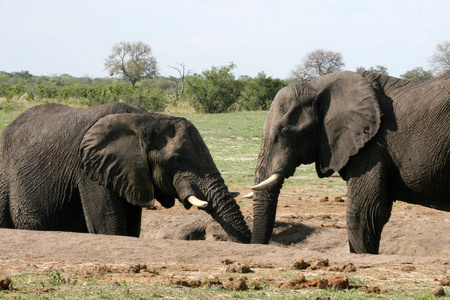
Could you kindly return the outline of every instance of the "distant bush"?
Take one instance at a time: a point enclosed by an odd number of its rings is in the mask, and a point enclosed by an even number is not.
[[[4,98],[9,102],[14,98],[19,98],[25,95],[27,100],[31,101],[46,102],[57,102],[67,104],[86,105],[90,106],[116,102],[121,102],[137,104],[150,111],[163,111],[170,101],[173,101],[173,94],[176,93],[177,83],[176,78],[167,79],[162,77],[144,81],[134,87],[125,81],[117,79],[100,79],[78,78],[72,77],[68,75],[63,75],[56,77],[37,77],[33,76],[26,71],[15,73],[0,72],[0,98]],[[164,87],[168,90],[164,90],[158,87]],[[11,106],[8,103],[4,108]]]
[[[260,110],[268,110],[275,96],[279,90],[288,84],[279,79],[272,79],[271,77],[267,77],[264,73],[260,73],[257,78],[252,79],[247,82],[242,92],[236,105],[237,110],[247,110],[251,111]]]
[[[177,106],[180,102],[193,108],[198,112],[209,113],[218,113],[243,110],[268,110],[278,90],[288,84],[284,81],[267,77],[264,73],[260,73],[255,79],[244,75],[237,80],[232,72],[236,66],[233,62],[226,66],[214,67],[201,73],[187,76],[185,93],[181,93],[182,83],[180,78],[162,76],[150,79],[144,79],[138,82],[133,86],[125,80],[116,78],[91,78],[85,77],[77,78],[66,74],[55,76],[33,76],[27,71],[11,73],[0,71],[0,100],[4,101],[4,110],[14,107],[10,102],[20,98],[35,102],[54,102],[78,106],[91,106],[117,102],[132,103],[151,111],[164,111],[168,105]]]
[[[236,103],[244,84],[240,81],[235,79],[235,77],[231,72],[236,66],[232,63],[229,64],[231,65],[219,67],[221,68],[214,67],[210,70],[203,71],[201,77],[197,76],[188,76],[186,94],[195,110],[199,112],[210,113],[221,113],[229,111],[233,104]]]

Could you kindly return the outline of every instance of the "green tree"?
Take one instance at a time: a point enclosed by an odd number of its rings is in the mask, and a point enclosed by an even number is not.
[[[196,111],[207,113],[220,113],[228,111],[233,104],[237,101],[242,89],[242,83],[236,79],[232,72],[232,70],[237,66],[233,63],[231,63],[227,66],[217,67],[213,66],[211,70],[206,70],[201,73],[203,78],[196,76],[189,76],[187,79],[187,84],[186,95],[190,98],[190,102]]]
[[[105,61],[105,70],[108,70],[111,76],[117,75],[125,77],[133,86],[139,81],[144,78],[151,78],[157,75],[158,71],[156,58],[152,55],[152,51],[149,45],[148,45],[140,41],[138,42],[121,42],[115,45],[114,46],[112,52]]]
[[[375,66],[377,67],[370,67],[369,69],[362,67],[358,67],[356,70],[356,72],[361,74],[365,71],[367,70],[370,71],[386,75],[389,75],[387,67],[379,65]]]
[[[431,71],[426,71],[422,68],[424,67],[417,67],[413,69],[409,71],[408,71],[404,74],[400,75],[401,78],[411,80],[427,80],[433,78]]]
[[[265,73],[262,72],[258,74],[257,78],[249,80],[250,79],[245,79],[246,83],[244,88],[239,99],[238,105],[238,109],[243,110],[265,110],[269,109],[272,102],[275,96],[280,89],[287,85],[286,83],[279,79],[273,79],[271,76],[267,77]]]

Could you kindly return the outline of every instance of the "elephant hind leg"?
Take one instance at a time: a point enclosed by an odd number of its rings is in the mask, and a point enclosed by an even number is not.
[[[12,220],[10,211],[9,196],[9,189],[3,177],[4,175],[0,173],[0,228],[14,228]]]
[[[387,168],[379,162],[376,166],[362,175],[350,178],[348,182],[348,198],[346,212],[346,217],[350,251],[353,253],[367,253],[378,254],[382,230],[384,226],[390,218],[393,202],[388,196],[388,188],[387,184],[388,176]]]
[[[13,224],[10,212],[9,199],[8,197],[3,197],[1,198],[0,199],[0,228],[14,228],[14,224]]]

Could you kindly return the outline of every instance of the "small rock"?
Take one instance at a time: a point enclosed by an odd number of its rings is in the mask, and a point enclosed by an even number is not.
[[[319,202],[328,202],[329,200],[329,198],[327,197],[323,197],[319,199]]]
[[[414,266],[406,265],[407,266],[402,266],[400,270],[403,272],[411,272],[415,270],[415,267]]]
[[[328,282],[326,279],[320,278],[314,278],[309,280],[304,284],[306,288],[311,288],[324,289],[328,286]]]
[[[304,288],[304,285],[307,281],[305,277],[305,276],[302,275],[302,276],[298,278],[291,281],[285,282],[278,285],[278,287],[282,288],[295,290],[298,289]]]
[[[315,270],[330,266],[329,265],[329,260],[327,259],[316,259],[309,262],[310,263],[310,267],[309,267],[311,270]]]
[[[344,265],[344,270],[342,271],[347,272],[356,272],[357,270],[356,266],[352,263],[350,262]]]
[[[175,284],[176,285],[184,287],[190,287],[190,283],[188,281],[184,280],[179,280],[181,281],[176,281]]]
[[[446,277],[448,278],[445,278],[440,281],[440,285],[445,286],[450,286],[450,277]]]
[[[343,197],[341,196],[337,196],[339,197],[335,197],[334,200],[336,202],[341,203],[345,202],[345,200],[341,198]]]
[[[349,281],[347,277],[345,276],[340,275],[336,275],[327,279],[329,287],[330,286],[332,286],[332,289],[335,290],[340,290],[347,289],[349,286]]]
[[[442,286],[439,286],[435,287],[432,291],[433,295],[436,297],[442,297],[446,295],[444,290]]]
[[[219,286],[223,284],[222,283],[218,277],[216,275],[215,277],[209,278],[208,279],[206,283],[205,281],[205,284],[206,286],[219,285]]]
[[[197,279],[194,279],[189,282],[191,288],[192,287],[201,287],[203,285],[202,281]]]
[[[220,262],[225,265],[229,265],[234,264],[232,263],[234,262],[229,259],[224,259]]]
[[[381,291],[380,287],[374,286],[370,289],[366,287],[363,288],[363,291],[368,294],[379,294],[387,292],[385,291]]]
[[[8,277],[6,277],[0,280],[0,290],[8,290],[11,283],[12,282],[10,278]]]
[[[307,262],[302,259],[295,261],[293,265],[294,268],[299,270],[308,269],[306,268],[310,267],[310,263]]]
[[[250,281],[252,282],[247,282],[247,285],[253,287],[254,290],[261,290],[263,289],[263,285],[264,283],[259,282],[261,281]]]
[[[231,278],[229,278],[227,282],[223,285],[227,288],[233,291],[244,291],[248,290],[248,287],[245,280],[241,278],[237,279]]]
[[[251,273],[253,272],[248,266],[237,264],[239,265],[233,266],[229,266],[226,271],[228,272],[237,273]]]
[[[145,265],[138,264],[136,265],[130,267],[132,268],[130,268],[133,273],[140,273],[142,269],[143,270],[146,270],[147,268],[147,266]],[[111,272],[111,270],[108,271]]]

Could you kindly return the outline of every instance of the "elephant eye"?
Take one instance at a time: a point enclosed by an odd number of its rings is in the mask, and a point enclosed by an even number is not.
[[[291,131],[289,128],[285,127],[281,129],[280,134],[280,135],[284,137],[288,137],[290,135]]]

